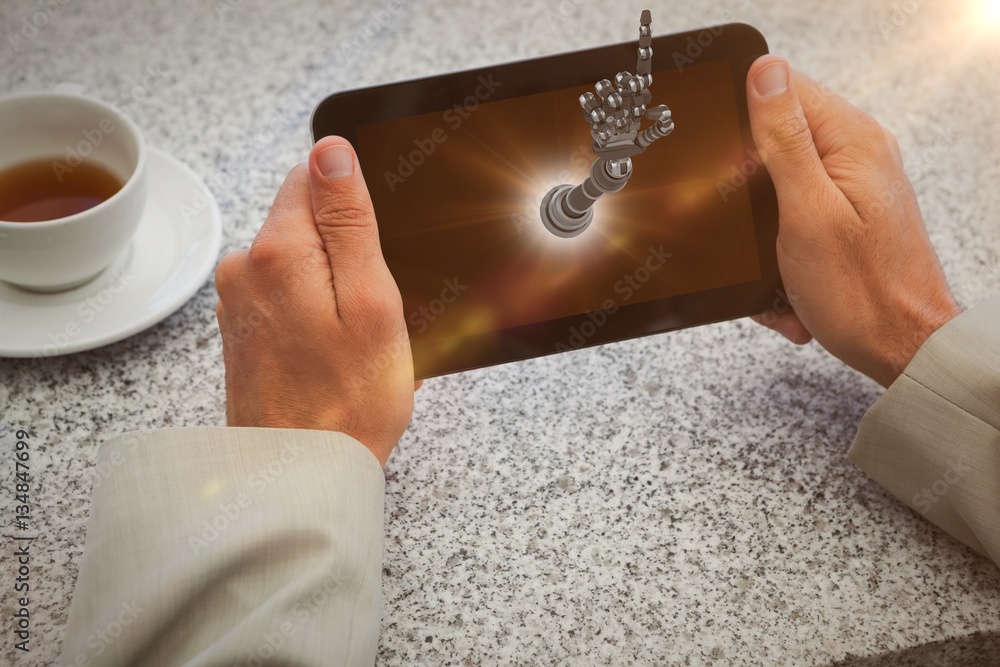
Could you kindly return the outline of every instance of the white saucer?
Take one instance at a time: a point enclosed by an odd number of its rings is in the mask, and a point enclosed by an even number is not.
[[[148,201],[138,230],[126,250],[96,279],[78,288],[55,294],[32,293],[0,282],[0,357],[40,357],[72,353],[95,348],[124,339],[159,322],[177,310],[199,290],[215,267],[220,249],[222,232],[221,217],[216,202],[200,177],[177,159],[159,150],[149,148],[147,168]]]

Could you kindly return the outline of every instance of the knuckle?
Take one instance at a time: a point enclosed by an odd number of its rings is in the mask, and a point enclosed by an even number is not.
[[[883,128],[884,132],[884,137],[889,147],[891,154],[897,163],[902,163],[902,156],[900,144],[894,133],[887,128]]]
[[[336,195],[327,197],[318,207],[315,211],[316,223],[322,227],[370,227],[373,215],[371,203],[359,194],[347,194],[341,193]]]
[[[894,173],[894,169],[902,164],[897,140],[887,129],[867,113],[860,112],[849,142],[843,152],[857,168],[859,175],[863,175],[869,189],[874,186],[885,186]]]
[[[858,131],[866,136],[876,136],[883,138],[885,129],[877,119],[869,113],[859,108],[855,108],[855,125]]]
[[[862,155],[868,156],[868,161],[883,165],[885,159],[891,157],[891,147],[884,134],[881,130],[865,131],[858,139],[857,146]]]
[[[868,113],[859,109],[855,129],[858,144],[870,152],[886,153],[895,141],[890,132]]]
[[[786,153],[793,153],[808,149],[812,143],[812,136],[810,127],[807,120],[802,114],[790,112],[778,119],[769,132],[768,140],[771,145],[771,150]]]
[[[239,281],[239,275],[241,274],[244,261],[244,251],[236,251],[228,254],[221,259],[216,268],[215,275],[216,289],[221,300],[226,295],[231,294],[233,289]]]
[[[247,254],[248,259],[252,267],[259,270],[268,271],[281,264],[285,261],[285,250],[280,243],[268,237],[258,236],[252,244]]]
[[[394,328],[398,320],[402,321],[402,304],[398,298],[394,299],[387,295],[381,295],[375,298],[366,300],[365,316],[368,321],[382,329]]]
[[[884,138],[891,148],[898,152],[899,150],[899,144],[898,140],[893,132],[887,128],[883,127]]]

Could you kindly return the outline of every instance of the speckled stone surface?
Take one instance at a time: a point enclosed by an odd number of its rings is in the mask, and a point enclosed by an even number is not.
[[[978,665],[1000,661],[1000,570],[904,508],[844,458],[859,420],[880,390],[815,347],[795,348],[745,320],[432,380],[419,392],[414,420],[387,469],[385,605],[379,664]],[[160,0],[144,1],[4,0],[0,5],[0,92],[44,89],[65,81],[80,82],[97,96],[126,103],[152,144],[182,159],[208,180],[225,216],[225,251],[248,245],[263,219],[277,186],[310,146],[308,118],[317,101],[333,91],[632,38],[640,3],[403,0],[389,13],[381,3]],[[1000,290],[1000,114],[1000,26],[975,21],[976,0],[922,2],[716,0],[690,3],[650,2],[658,34],[733,19],[759,26],[777,52],[879,118],[899,136],[931,233],[956,293],[969,306]],[[223,370],[211,283],[178,312],[146,332],[101,350],[45,360],[0,360],[0,431],[6,480],[15,427],[34,429],[36,542],[33,650],[27,657],[11,648],[11,550],[3,543],[2,663],[48,664],[58,652],[85,534],[96,449],[102,441],[126,429],[224,424]],[[44,4],[53,15],[29,40],[12,39]],[[6,528],[12,503],[5,481],[2,505]]]

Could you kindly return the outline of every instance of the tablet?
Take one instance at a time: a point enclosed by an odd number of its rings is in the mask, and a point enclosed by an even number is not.
[[[657,38],[641,27],[638,41],[338,93],[322,100],[311,118],[314,139],[340,134],[354,145],[374,204],[384,258],[400,290],[418,379],[763,313],[782,292],[776,261],[777,207],[773,186],[756,153],[749,124],[745,83],[750,65],[768,50],[763,36],[747,24],[730,24]]]

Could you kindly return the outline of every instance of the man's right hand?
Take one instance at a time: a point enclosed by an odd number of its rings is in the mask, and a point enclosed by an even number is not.
[[[228,254],[217,267],[218,316],[226,368],[227,414],[229,426],[325,430],[346,433],[370,449],[383,467],[410,420],[415,389],[410,348],[399,290],[383,259],[373,207],[354,150],[346,140],[327,136],[313,147],[308,165],[299,165],[289,173],[250,249]]]
[[[748,101],[753,135],[776,188],[779,206],[778,263],[792,309],[769,319],[756,318],[798,344],[814,338],[839,359],[887,387],[895,380],[930,335],[960,312],[927,234],[913,189],[905,173],[896,139],[872,117],[792,70],[783,59],[765,55],[752,66],[747,79]]]

